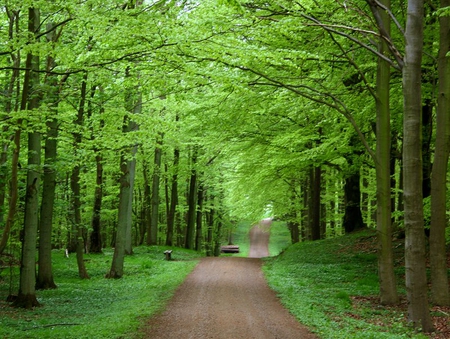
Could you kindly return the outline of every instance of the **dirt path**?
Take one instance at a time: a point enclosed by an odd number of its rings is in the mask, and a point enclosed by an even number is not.
[[[217,258],[203,258],[193,271],[179,288],[163,313],[149,320],[144,329],[146,338],[157,339],[203,339],[207,338],[222,339],[276,339],[312,339],[316,338],[297,322],[280,303],[275,294],[267,285],[261,270],[261,260],[257,258],[221,257]],[[253,229],[250,233],[251,241],[250,256],[267,256],[268,228],[271,224],[263,223],[259,229]]]

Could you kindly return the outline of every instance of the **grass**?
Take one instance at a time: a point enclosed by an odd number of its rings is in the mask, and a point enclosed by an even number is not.
[[[375,250],[375,233],[368,230],[337,238],[312,242],[299,243],[291,246],[279,256],[265,259],[264,272],[271,288],[275,290],[279,296],[281,301],[299,321],[316,333],[320,338],[329,339],[336,339],[429,338],[423,334],[416,333],[406,324],[405,309],[401,307],[381,307],[378,303],[377,297],[379,290],[377,271],[377,258]]]
[[[127,256],[125,262],[125,276],[121,279],[105,279],[104,276],[109,269],[112,259],[112,250],[105,250],[104,254],[85,255],[87,269],[92,279],[87,280],[79,280],[75,256],[66,259],[62,251],[54,251],[53,256],[55,278],[58,288],[53,290],[37,291],[38,299],[43,306],[32,310],[14,309],[4,301],[8,294],[9,270],[4,270],[0,277],[0,338],[38,338],[93,339],[134,338],[142,320],[161,310],[176,288],[197,263],[198,253],[181,249],[173,249],[173,261],[163,261],[165,247],[135,247],[133,256]]]
[[[165,247],[136,247],[134,255],[125,257],[125,275],[121,280],[104,279],[112,260],[112,250],[106,250],[102,255],[86,255],[86,264],[91,280],[78,279],[75,255],[66,259],[62,251],[54,251],[54,273],[58,289],[37,292],[38,299],[44,306],[33,310],[13,309],[4,301],[9,293],[9,270],[0,271],[0,338],[10,339],[57,338],[71,339],[86,338],[100,339],[139,338],[138,330],[144,320],[162,309],[177,287],[197,263],[198,253],[181,249],[174,249],[172,262],[163,260]],[[422,339],[431,337],[416,333],[406,324],[405,307],[380,307],[377,297],[379,288],[378,282],[375,232],[367,230],[338,238],[290,245],[290,236],[285,224],[281,222],[273,222],[269,246],[271,257],[264,259],[263,270],[270,286],[276,291],[285,307],[302,323],[323,339],[394,339],[401,338]],[[236,227],[233,242],[241,247],[241,253],[227,255],[248,256],[249,240],[248,234],[251,224],[243,222]],[[404,269],[399,265],[396,270],[399,280],[399,289],[404,298],[403,282]],[[449,321],[438,308],[433,315],[445,323]],[[403,244],[398,243],[398,252],[402,255]],[[14,279],[18,278],[17,268],[15,268]],[[444,335],[431,338],[450,338]],[[448,316],[450,309],[444,309]]]

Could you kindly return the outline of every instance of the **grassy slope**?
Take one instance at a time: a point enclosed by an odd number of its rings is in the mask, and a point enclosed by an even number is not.
[[[270,286],[277,292],[283,304],[304,324],[310,328],[322,338],[330,339],[426,338],[421,334],[415,334],[406,326],[404,312],[401,308],[386,308],[378,305],[376,297],[378,293],[377,260],[374,249],[375,235],[373,231],[364,231],[333,239],[295,244],[289,248],[279,256],[266,259],[264,270]]]
[[[173,256],[175,260],[170,262],[163,260],[164,247],[135,247],[135,254],[125,259],[125,275],[121,280],[105,279],[104,276],[110,266],[112,258],[112,250],[107,250],[103,255],[86,255],[86,264],[91,280],[80,280],[77,275],[76,259],[74,255],[67,259],[61,251],[54,251],[54,273],[58,287],[57,290],[37,291],[38,299],[44,306],[33,310],[23,310],[11,308],[4,300],[8,294],[8,270],[2,271],[0,279],[0,338],[55,338],[76,339],[87,338],[91,339],[102,338],[133,338],[141,320],[157,312],[170,297],[175,289],[196,264],[197,253],[180,249],[174,249]]]

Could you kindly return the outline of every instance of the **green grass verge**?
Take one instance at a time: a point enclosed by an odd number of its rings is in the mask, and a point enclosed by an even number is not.
[[[66,259],[62,251],[55,251],[53,255],[54,274],[58,289],[37,292],[38,299],[43,306],[32,310],[15,309],[4,301],[8,294],[9,270],[4,270],[0,277],[0,338],[39,338],[92,339],[134,338],[142,321],[162,309],[177,287],[197,264],[198,253],[182,249],[173,249],[173,261],[163,261],[165,247],[152,246],[134,248],[135,253],[125,258],[125,276],[120,279],[104,279],[105,275],[109,270],[113,255],[112,250],[105,250],[104,254],[85,255],[87,269],[92,279],[86,280],[79,280],[75,256]]]
[[[405,315],[401,308],[389,308],[378,305],[376,301],[379,290],[377,271],[377,258],[374,248],[375,233],[371,231],[362,231],[354,234],[327,240],[300,243],[291,246],[279,256],[265,259],[264,271],[269,284],[278,294],[281,301],[299,321],[314,331],[320,338],[332,339],[428,338],[424,335],[415,332],[405,324]]]

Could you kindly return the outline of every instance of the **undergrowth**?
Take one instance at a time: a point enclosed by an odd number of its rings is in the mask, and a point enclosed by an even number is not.
[[[79,280],[75,255],[65,258],[63,251],[53,251],[53,264],[55,280],[58,288],[53,290],[37,291],[37,297],[42,306],[32,310],[14,309],[5,301],[9,291],[9,270],[4,270],[0,276],[0,338],[11,339],[35,338],[94,339],[132,338],[143,320],[160,310],[171,296],[176,288],[193,268],[197,262],[198,253],[182,249],[173,249],[173,261],[165,261],[163,252],[165,247],[152,246],[134,248],[134,254],[125,258],[125,273],[122,279],[107,279],[103,278],[110,268],[113,254],[112,250],[105,250],[103,254],[91,254],[85,256],[87,270],[91,278],[87,280]]]
[[[382,307],[378,302],[379,286],[377,272],[376,240],[374,231],[367,230],[329,240],[299,243],[291,246],[279,256],[265,259],[264,272],[271,288],[276,291],[281,301],[299,321],[308,327],[322,339],[365,339],[430,338],[426,334],[414,332],[408,325],[406,319],[406,310],[404,303],[398,307]],[[404,292],[401,288],[404,270],[398,268],[399,290],[404,301]]]

